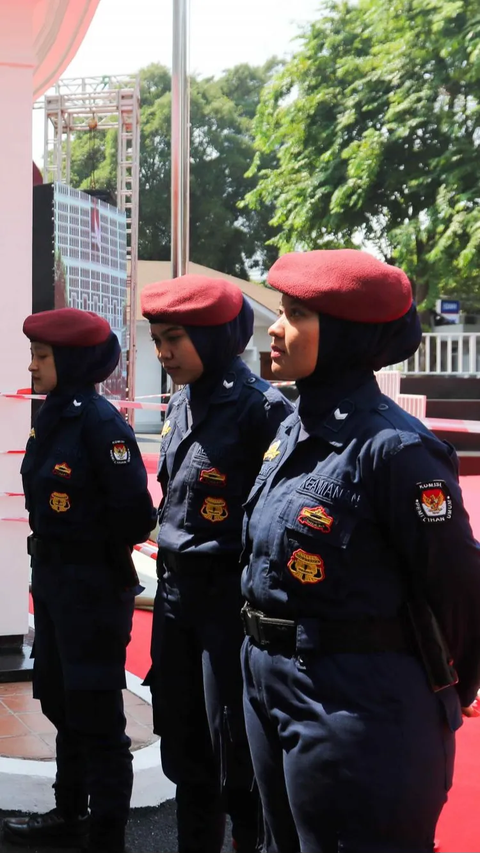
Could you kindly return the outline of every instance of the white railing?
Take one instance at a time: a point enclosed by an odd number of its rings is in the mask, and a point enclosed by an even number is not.
[[[457,375],[468,376],[480,376],[480,333],[433,332],[423,334],[420,346],[416,353],[406,361],[386,369],[391,370],[395,367],[402,373],[407,374]]]

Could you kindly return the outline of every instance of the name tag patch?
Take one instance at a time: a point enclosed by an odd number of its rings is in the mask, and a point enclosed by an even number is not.
[[[437,480],[417,484],[418,494],[415,503],[416,510],[419,517],[424,523],[437,523],[444,522],[452,518],[452,501],[445,481],[441,480]]]
[[[300,493],[310,496],[312,495],[330,503],[336,503],[355,507],[360,505],[361,495],[344,484],[333,479],[313,475],[309,475],[296,490]]]

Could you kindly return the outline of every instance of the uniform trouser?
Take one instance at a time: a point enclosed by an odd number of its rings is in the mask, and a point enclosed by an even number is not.
[[[389,653],[362,655],[311,656],[300,660],[267,651],[246,640],[242,652],[245,687],[244,695],[246,726],[265,818],[265,853],[408,853],[426,853],[433,850],[434,830],[452,780],[454,756],[454,735],[448,726],[442,704],[429,688],[419,663],[409,655]]]
[[[125,732],[126,721],[123,708],[124,662],[133,613],[133,597],[115,599],[115,591],[99,583],[95,589],[87,582],[89,570],[75,572],[71,566],[63,578],[55,567],[35,566],[32,581],[35,616],[34,674],[33,678],[34,696],[40,700],[43,712],[57,729],[56,754],[57,769],[55,787],[57,807],[66,815],[85,814],[89,804],[93,824],[127,822],[133,779],[130,740]]]
[[[226,812],[231,816],[233,833],[239,852],[251,853],[255,850],[258,830],[258,798],[252,790],[253,773],[243,718],[240,654],[243,632],[240,616],[241,599],[238,573],[226,573],[222,575],[205,574],[186,577],[167,573],[159,583],[155,604],[152,646],[152,668],[147,679],[152,691],[155,730],[161,737],[161,755],[164,772],[177,786],[178,841],[180,853],[218,853],[222,846]]]

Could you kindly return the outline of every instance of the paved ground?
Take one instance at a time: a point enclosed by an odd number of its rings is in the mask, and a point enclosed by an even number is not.
[[[145,808],[133,810],[129,824],[127,837],[129,853],[177,853],[174,802],[169,801],[155,808]],[[0,853],[16,853],[23,849],[7,843],[0,838]],[[29,848],[30,853],[72,853],[72,851],[65,851],[58,848]],[[223,851],[231,851],[231,840],[229,832]],[[0,811],[0,820],[13,814]]]

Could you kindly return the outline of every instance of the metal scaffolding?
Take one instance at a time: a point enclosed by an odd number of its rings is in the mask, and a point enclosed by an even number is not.
[[[134,400],[135,389],[136,317],[138,254],[140,123],[140,85],[138,76],[105,76],[63,79],[56,84],[54,93],[45,95],[43,106],[45,111],[44,130],[44,181],[70,184],[71,166],[71,140],[76,133],[117,129],[117,207],[126,212],[127,248],[127,260],[129,264],[127,310],[128,352],[127,380],[128,388],[128,399]]]

